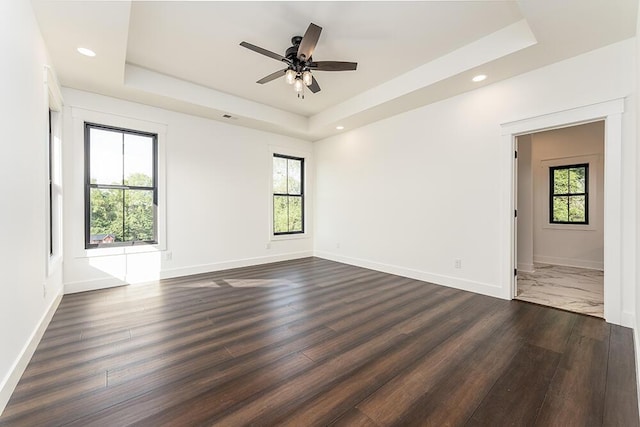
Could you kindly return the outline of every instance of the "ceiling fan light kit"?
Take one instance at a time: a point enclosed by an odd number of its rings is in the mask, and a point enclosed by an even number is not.
[[[296,77],[296,73],[294,70],[290,69],[288,69],[285,74],[285,78],[287,83],[292,85],[294,82]]]
[[[312,56],[320,36],[322,28],[312,23],[311,22],[304,36],[294,36],[291,40],[292,46],[287,49],[284,56],[275,53],[249,43],[243,41],[239,45],[261,54],[280,61],[287,64],[287,68],[275,72],[257,81],[258,84],[264,84],[274,80],[284,75],[287,83],[292,85],[299,98],[304,99],[304,88],[307,86],[312,93],[316,93],[321,90],[319,85],[311,71],[354,71],[357,67],[357,63],[353,62],[331,61],[313,61]]]
[[[312,77],[311,72],[307,70],[302,73],[302,79],[304,83],[306,86],[310,86],[312,83]]]

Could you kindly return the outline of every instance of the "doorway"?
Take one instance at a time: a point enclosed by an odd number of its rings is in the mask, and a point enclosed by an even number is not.
[[[605,121],[604,192],[607,198],[604,198],[604,317],[607,322],[619,325],[632,325],[632,319],[623,312],[622,292],[626,276],[623,272],[621,260],[623,239],[621,221],[622,211],[621,170],[623,161],[622,154],[622,114],[624,110],[624,98],[612,100],[509,122],[502,123],[502,154],[505,167],[501,171],[501,190],[503,195],[501,213],[502,232],[501,269],[503,273],[502,290],[506,298],[515,298],[517,289],[515,277],[516,265],[516,222],[514,216],[516,206],[515,197],[515,177],[514,142],[517,136],[601,120]]]
[[[516,236],[516,251],[517,269],[515,298],[521,300],[603,318],[604,314],[604,140],[605,121],[600,121],[521,135],[516,138],[517,151],[516,194],[517,217]]]

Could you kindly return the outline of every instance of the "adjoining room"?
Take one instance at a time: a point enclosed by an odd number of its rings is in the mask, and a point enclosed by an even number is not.
[[[604,318],[604,182],[604,121],[596,122],[541,132],[518,137],[517,232],[518,265],[517,286],[517,299]]]

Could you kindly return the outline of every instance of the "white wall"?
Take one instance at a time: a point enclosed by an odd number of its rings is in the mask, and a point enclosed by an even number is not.
[[[604,121],[592,123],[532,134],[532,162],[534,181],[534,202],[533,206],[534,228],[533,240],[534,246],[534,263],[562,265],[603,270],[604,234]],[[589,163],[589,225],[580,225],[549,224],[549,166],[578,163]]]
[[[517,184],[517,208],[518,212],[517,223],[517,270],[525,272],[533,272],[534,270],[534,203],[533,199],[534,191],[534,186],[532,170],[532,152],[531,135],[523,135],[517,138],[517,148],[518,154],[517,171],[518,175]]]
[[[634,90],[635,39],[631,39],[424,107],[315,143],[316,167],[316,224],[315,247],[317,255],[508,299],[511,285],[503,279],[501,253],[509,253],[511,249],[502,247],[501,208],[504,204],[500,178],[506,167],[501,150],[501,124],[632,95]],[[621,220],[623,233],[632,230],[633,237],[622,242],[625,255],[635,252],[635,161],[630,163],[625,159],[621,175],[634,177],[623,181],[622,198],[632,201],[633,206],[624,206],[625,214]],[[623,311],[635,313],[635,265],[623,260]],[[627,101],[623,118],[623,152],[635,152],[635,103]],[[462,269],[454,268],[454,259],[462,259]]]
[[[39,339],[42,328],[48,324],[48,314],[57,301],[62,289],[61,268],[47,272],[48,251],[46,225],[48,220],[47,206],[48,184],[47,171],[48,99],[44,81],[44,68],[48,61],[46,50],[29,1],[19,0],[3,0],[0,4],[0,51],[3,57],[0,69],[0,113],[2,120],[2,154],[0,158],[0,178],[3,184],[2,208],[0,212],[0,222],[3,226],[3,243],[0,247],[0,270],[2,274],[0,285],[0,413],[6,404]],[[48,292],[44,297],[43,284]]]
[[[307,227],[313,227],[313,164],[311,143],[295,139],[84,92],[65,88],[65,134],[68,140],[64,151],[66,192],[65,196],[64,229],[65,255],[64,271],[65,291],[72,292],[122,284],[203,272],[312,255],[312,241],[310,232],[304,237],[285,240],[270,240],[270,208],[271,150],[307,157]],[[105,116],[109,119],[132,121],[134,128],[136,121],[166,129],[164,175],[166,182],[166,240],[164,250],[125,255],[93,256],[97,251],[85,251],[83,246],[84,226],[83,193],[83,137],[77,128],[82,126],[82,117],[87,115]],[[165,255],[171,252],[171,261]]]
[[[640,406],[640,316],[637,314],[640,313],[640,272],[636,271],[635,317],[634,328],[634,339],[636,362],[636,373],[638,400]],[[640,122],[640,85],[640,40],[638,36],[640,33],[640,10],[639,8],[637,20],[635,51],[636,58],[635,67],[635,80],[636,84],[635,89],[636,111],[636,146],[640,145],[640,133],[638,129]],[[636,258],[631,261],[640,266],[640,229],[636,228],[635,240],[636,246]],[[640,188],[640,173],[637,173],[640,169],[640,150],[636,150],[636,160],[635,158],[636,171],[637,188]],[[640,196],[636,200],[636,212],[640,212]]]

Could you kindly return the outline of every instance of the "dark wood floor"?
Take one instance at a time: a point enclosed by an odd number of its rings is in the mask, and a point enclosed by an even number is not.
[[[638,426],[638,417],[632,331],[594,318],[516,301],[504,301],[315,258],[306,259],[168,280],[153,284],[66,295],[0,420],[0,425],[40,426],[205,425],[420,425],[523,426],[532,425],[585,426]]]

